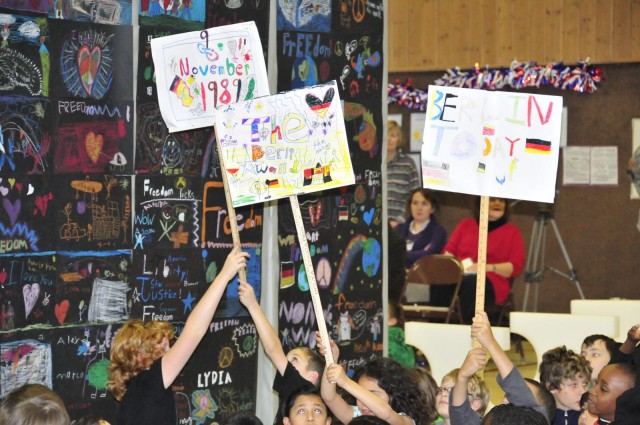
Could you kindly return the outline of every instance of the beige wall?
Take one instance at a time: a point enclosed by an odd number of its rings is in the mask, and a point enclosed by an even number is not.
[[[508,66],[514,59],[521,61],[534,61],[540,64],[562,61],[567,64],[574,64],[589,57],[592,64],[640,62],[640,0],[388,0],[389,44],[388,54],[389,72],[445,70],[457,66],[468,70],[477,62],[482,67]]]

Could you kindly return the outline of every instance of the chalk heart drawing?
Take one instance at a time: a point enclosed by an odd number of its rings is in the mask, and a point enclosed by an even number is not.
[[[28,284],[23,287],[23,294],[25,306],[25,318],[27,318],[33,309],[38,298],[40,291],[40,286],[36,282],[32,284]]]
[[[305,96],[305,100],[310,109],[322,118],[326,116],[327,111],[330,106],[335,93],[335,89],[330,88],[325,94],[322,100],[310,93]]]
[[[90,160],[95,164],[97,164],[99,158],[104,144],[104,137],[100,134],[97,135],[92,131],[87,134],[85,138],[85,148]]]
[[[21,202],[19,198],[13,203],[7,198],[3,198],[3,206],[9,217],[12,226],[14,226],[16,222],[21,209]]]
[[[365,212],[363,218],[367,225],[370,225],[375,213],[375,208],[371,208],[368,212]]]
[[[8,194],[9,190],[10,189],[4,186],[3,186],[1,187],[0,188],[0,193],[4,196],[6,196]]]
[[[52,193],[49,193],[49,194],[41,196],[37,196],[35,199],[35,205],[37,209],[38,210],[39,210],[42,216],[46,216],[49,201],[53,199],[53,197]],[[34,211],[34,215],[36,215],[36,211]]]
[[[0,271],[0,284],[2,284],[3,285],[6,281],[8,275],[6,271],[6,270],[3,269],[1,273]]]
[[[85,45],[78,50],[77,59],[78,68],[82,84],[88,95],[91,95],[92,91],[92,87],[96,79],[96,77],[101,61],[101,50],[97,46],[92,49]]]
[[[64,300],[58,304],[55,305],[55,314],[58,321],[60,325],[63,325],[65,321],[69,308],[69,302],[68,300]]]

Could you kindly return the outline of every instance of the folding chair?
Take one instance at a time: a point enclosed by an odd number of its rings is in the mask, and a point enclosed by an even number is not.
[[[407,270],[407,276],[405,285],[403,291],[402,304],[402,308],[404,315],[407,320],[421,320],[432,318],[444,318],[446,323],[450,322],[452,316],[455,315],[461,324],[462,320],[459,298],[458,296],[464,272],[462,264],[454,257],[446,255],[427,255],[416,261],[412,267]],[[407,302],[405,295],[410,284],[429,285],[448,285],[454,287],[453,296],[448,306],[435,306],[427,303]]]

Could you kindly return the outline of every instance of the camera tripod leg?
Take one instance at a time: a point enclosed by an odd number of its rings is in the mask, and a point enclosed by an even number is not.
[[[536,285],[535,294],[535,300],[534,311],[537,307],[537,298],[539,278],[542,272],[537,269],[544,228],[544,221],[539,217],[534,220],[532,231],[532,236],[529,247],[529,254],[527,258],[525,269],[525,290],[522,310],[527,312],[529,292],[531,285]]]
[[[560,273],[559,274],[563,275],[569,279],[575,286],[581,298],[582,299],[586,299],[580,285],[579,281],[577,277],[577,273],[574,268],[566,248],[555,221],[552,217],[551,219],[551,223],[559,245],[569,271],[569,275],[564,274]]]

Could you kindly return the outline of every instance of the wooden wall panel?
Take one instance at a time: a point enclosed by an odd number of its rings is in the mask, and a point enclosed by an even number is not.
[[[579,50],[578,35],[579,37],[579,25],[580,25],[578,12],[581,6],[581,0],[564,0],[564,4],[562,16],[563,22],[562,35],[564,36],[557,42],[562,45],[562,60],[568,63],[574,63],[584,59],[580,57]]]
[[[437,6],[437,0],[425,0],[427,1],[411,2],[422,5],[418,10],[415,10],[416,16],[421,16],[425,18],[422,21],[411,26],[410,32],[413,34],[411,45],[416,57],[421,59],[420,66],[435,66],[437,59],[438,45],[436,35],[438,33]]]
[[[597,0],[585,0],[580,3],[578,11],[580,17],[578,37],[579,53],[581,60],[590,57],[592,61],[596,61],[595,49],[596,27],[596,4]]]
[[[613,7],[611,1],[598,1],[596,4],[596,19],[595,23],[596,39],[596,47],[594,55],[598,57],[600,63],[601,61],[610,62],[612,57],[612,46],[613,42],[612,29],[612,16]]]
[[[522,61],[533,61],[543,64],[560,61],[571,64],[587,59],[598,64],[640,61],[640,0],[520,0],[516,2],[509,0],[392,0],[388,2],[389,18],[389,72],[402,72],[444,70],[457,66],[469,70],[476,62],[481,66],[508,66],[515,59]]]
[[[481,57],[480,63],[484,65],[495,66],[497,57],[498,34],[496,22],[496,6],[494,0],[482,0],[482,10],[481,15],[482,17],[483,29],[476,41],[480,45]],[[462,63],[458,63],[457,65],[463,67],[467,67]]]
[[[562,43],[563,33],[563,2],[556,0],[546,0],[545,16],[547,24],[542,26],[545,30],[544,37],[545,52],[543,60],[538,62],[545,63],[554,62],[562,59],[563,57]]]
[[[640,0],[632,0],[630,7],[630,43],[631,47],[630,56],[632,58],[640,58]]]
[[[632,55],[630,47],[631,39],[631,4],[626,0],[614,0],[614,5],[613,9],[612,22],[612,61],[619,62],[623,62]]]

